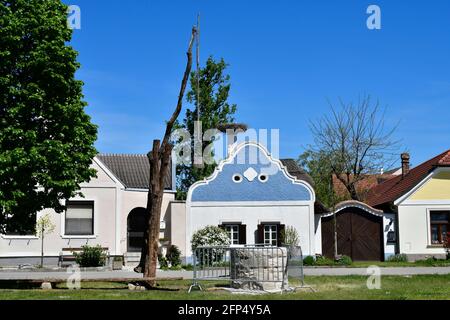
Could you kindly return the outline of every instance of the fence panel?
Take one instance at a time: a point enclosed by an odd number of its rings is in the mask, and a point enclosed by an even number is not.
[[[289,277],[299,282],[299,284],[291,285],[289,288],[290,291],[295,291],[298,289],[303,289],[303,288],[311,290],[312,292],[316,292],[313,288],[305,283],[304,270],[303,260],[304,258],[301,247],[299,246],[289,246],[288,249],[288,254],[287,273]]]
[[[288,286],[287,268],[288,258],[288,248],[270,246],[256,245],[247,245],[245,246],[207,246],[199,247],[195,250],[193,260],[194,264],[193,269],[194,274],[193,283],[189,289],[189,293],[195,287],[202,289],[199,281],[212,280],[228,280],[231,288],[242,289],[273,291],[282,291],[287,290]]]

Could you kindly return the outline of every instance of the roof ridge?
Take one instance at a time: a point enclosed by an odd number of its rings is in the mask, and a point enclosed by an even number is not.
[[[429,159],[414,167],[405,175],[399,175],[386,180],[373,188],[370,191],[366,201],[369,205],[374,206],[393,201],[403,195],[408,192],[418,183],[428,175],[436,167],[440,165],[450,165],[450,149]],[[439,164],[440,161],[447,156],[449,156],[448,163]]]
[[[448,150],[444,153],[446,154],[438,161],[438,165],[450,165],[450,150]]]
[[[144,157],[148,156],[146,154],[136,153],[98,153],[97,156],[122,156],[139,157]]]

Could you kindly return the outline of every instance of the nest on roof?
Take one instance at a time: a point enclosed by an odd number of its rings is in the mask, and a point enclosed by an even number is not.
[[[223,133],[227,133],[227,130],[241,131],[244,132],[248,130],[248,126],[246,124],[240,123],[225,123],[223,124],[219,124],[217,127],[217,129]]]

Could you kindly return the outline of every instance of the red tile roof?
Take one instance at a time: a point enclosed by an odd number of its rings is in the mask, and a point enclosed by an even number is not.
[[[448,150],[443,153],[411,169],[405,176],[400,175],[386,181],[371,189],[366,200],[367,204],[373,207],[378,206],[395,201],[412,189],[432,171],[438,166],[450,166],[450,150]]]
[[[446,155],[440,160],[439,159],[438,165],[441,166],[450,166],[450,151],[448,151]]]
[[[378,185],[383,182],[395,176],[396,175],[385,173],[383,174],[378,174],[366,175],[360,178],[360,180],[355,183],[357,193],[363,201],[365,200],[370,190],[371,190]],[[333,187],[336,194],[338,198],[342,200],[351,198],[350,194],[343,183],[338,179],[336,175],[333,175]],[[354,179],[352,175],[350,177],[351,180]],[[346,179],[345,175],[343,178]]]

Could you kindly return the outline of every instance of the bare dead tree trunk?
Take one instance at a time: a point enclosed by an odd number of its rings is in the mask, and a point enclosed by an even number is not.
[[[192,47],[197,32],[195,26],[192,31],[187,53],[187,63],[181,85],[176,108],[166,126],[165,134],[162,142],[159,140],[154,140],[152,150],[148,155],[150,167],[149,189],[146,208],[148,213],[146,229],[144,233],[144,244],[141,253],[141,259],[139,264],[135,269],[136,272],[143,272],[145,278],[150,278],[148,285],[152,287],[155,286],[156,270],[158,257],[161,210],[164,191],[164,177],[168,174],[173,146],[170,140],[174,124],[181,111],[186,88],[192,66]]]

